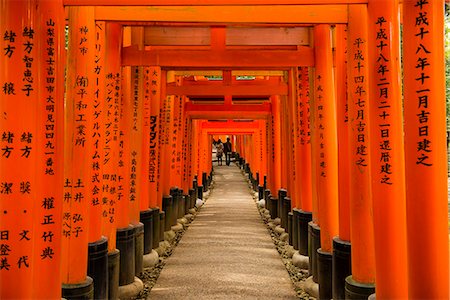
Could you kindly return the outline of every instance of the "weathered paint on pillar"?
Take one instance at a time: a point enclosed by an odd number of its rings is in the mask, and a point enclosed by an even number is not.
[[[369,20],[369,40],[370,108],[370,131],[373,210],[376,276],[376,293],[381,298],[407,298],[407,281],[406,216],[403,129],[402,102],[401,88],[400,84],[401,74],[399,52],[399,7],[398,0],[371,1],[368,6]],[[369,276],[360,280],[370,280]]]
[[[105,38],[105,50],[102,76],[103,76],[105,98],[103,102],[103,139],[103,157],[100,162],[102,170],[102,182],[101,195],[103,226],[103,235],[108,238],[108,250],[113,251],[116,247],[117,216],[121,213],[119,210],[119,203],[125,201],[125,195],[123,189],[123,178],[120,172],[119,158],[120,146],[120,121],[121,99],[121,77],[120,54],[122,43],[122,28],[120,24],[110,22],[104,24]]]
[[[352,276],[356,281],[364,283],[373,283],[375,274],[375,257],[374,249],[372,208],[370,142],[369,126],[370,122],[369,101],[369,87],[368,36],[367,5],[353,5],[349,7],[348,42],[348,91],[349,141],[350,161],[349,165],[350,181],[350,216],[352,251]]]
[[[61,1],[42,0],[37,4],[36,27],[39,33],[38,54],[38,79],[39,77],[37,120],[38,131],[37,140],[37,151],[42,152],[38,155],[36,180],[38,189],[34,206],[35,222],[33,230],[34,237],[33,264],[32,298],[41,299],[61,299],[60,276],[54,276],[61,273],[61,237],[62,215],[63,151],[63,141],[64,87],[63,73],[64,21],[64,11]],[[48,217],[52,218],[54,222],[43,222]]]
[[[406,182],[406,197],[408,260],[408,275],[409,291],[408,296],[412,299],[449,299],[449,265],[447,177],[445,84],[444,45],[444,1],[418,1],[404,0],[403,5],[404,19],[403,36],[403,47],[405,64],[404,69],[405,87],[404,91]]]
[[[102,196],[101,198],[103,169],[101,165],[101,161],[104,157],[104,150],[102,142],[103,118],[103,108],[105,95],[104,74],[105,44],[105,22],[95,22],[95,47],[94,70],[93,82],[94,88],[94,93],[92,101],[92,123],[91,127],[92,137],[90,141],[92,150],[90,158],[91,178],[91,187],[89,195],[89,218],[90,222],[89,227],[89,242],[92,243],[101,239],[102,233]]]
[[[332,252],[332,241],[333,237],[338,235],[338,177],[337,134],[336,105],[336,95],[334,85],[330,25],[318,25],[314,27],[315,45],[316,68],[315,81],[315,91],[317,115],[317,138],[316,142],[318,147],[317,168],[317,178],[319,210],[321,246],[322,250],[328,252]]]
[[[335,79],[336,85],[337,107],[338,152],[338,178],[339,200],[339,237],[341,240],[350,241],[350,224],[349,191],[350,187],[349,162],[349,138],[348,115],[347,84],[347,26],[340,24],[335,26],[335,71],[336,75]]]
[[[95,30],[94,9],[85,7],[69,7],[69,43],[67,65],[65,117],[65,154],[63,210],[62,243],[62,252],[66,254],[62,262],[62,283],[67,284],[76,284],[86,281],[87,266],[88,236],[91,178],[92,171],[91,164],[92,143],[90,141],[92,137],[92,117],[95,82],[94,64],[95,54]]]
[[[150,207],[161,207],[162,196],[158,192],[160,188],[159,185],[159,175],[158,177],[159,164],[158,160],[160,155],[159,150],[160,146],[159,141],[160,113],[160,102],[161,80],[161,71],[160,67],[149,67],[150,94],[150,124],[149,133],[150,137],[149,146],[149,163],[148,167],[149,171],[148,177],[150,194]]]
[[[312,212],[312,173],[311,166],[312,168],[311,159],[311,135],[310,120],[311,114],[310,109],[309,86],[309,73],[307,67],[303,67],[298,70],[298,108],[299,137],[299,162],[300,166],[299,173],[299,180],[301,184],[300,193],[300,207],[303,211]]]

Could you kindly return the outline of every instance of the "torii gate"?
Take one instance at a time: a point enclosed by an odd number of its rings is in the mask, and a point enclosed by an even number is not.
[[[90,293],[93,279],[87,278],[89,251],[108,251],[111,261],[118,259],[116,247],[123,249],[119,285],[132,283],[143,256],[125,250],[143,229],[141,216],[150,214],[160,222],[163,196],[169,196],[171,185],[179,185],[186,191],[193,177],[189,159],[196,158],[201,119],[229,117],[232,109],[233,118],[266,119],[269,185],[272,192],[287,188],[297,207],[312,213],[313,222],[320,227],[321,251],[310,253],[317,268],[321,296],[342,295],[342,290],[331,291],[330,260],[336,245],[351,243],[351,276],[346,279],[348,297],[366,296],[376,290],[378,298],[449,298],[448,256],[447,169],[445,138],[445,88],[443,56],[443,1],[406,0],[399,6],[399,0],[242,0],[196,0],[193,4],[183,0],[152,1],[98,0],[13,0],[1,2],[0,30],[3,34],[0,78],[2,146],[0,165],[0,245],[0,298],[61,298],[60,283],[68,293]],[[184,93],[201,93],[195,87],[185,86],[176,70],[224,70],[224,83],[217,91],[228,95],[219,110],[187,102]],[[232,71],[248,69],[288,72],[285,81],[246,89],[232,82]],[[184,36],[176,25],[191,26],[197,45],[144,46],[151,36],[163,38],[165,30]],[[233,96],[245,93],[270,96],[270,102],[242,107],[229,102]],[[399,11],[403,19],[404,103],[402,108],[399,57]],[[64,19],[67,15],[69,24],[69,49],[64,53]],[[261,44],[261,38],[281,37],[282,45]],[[64,104],[64,56],[67,60],[66,95]],[[194,140],[194,146],[182,146],[189,136]],[[248,25],[247,32],[242,32],[235,25]],[[286,35],[270,30],[282,26]],[[95,267],[105,271],[105,260]],[[300,177],[292,180],[293,169]],[[132,30],[127,25],[142,26]],[[206,167],[208,155],[202,161]]]

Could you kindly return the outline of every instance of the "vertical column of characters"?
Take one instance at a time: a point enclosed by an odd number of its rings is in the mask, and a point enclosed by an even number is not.
[[[39,37],[38,50],[38,76],[39,80],[38,93],[39,97],[37,114],[38,124],[37,137],[37,151],[38,155],[36,181],[37,185],[37,194],[34,203],[35,217],[34,230],[36,238],[34,239],[33,266],[32,298],[61,299],[60,277],[52,275],[60,273],[61,252],[62,190],[63,175],[62,171],[63,157],[63,146],[61,135],[63,128],[64,98],[64,82],[62,70],[62,53],[64,45],[64,13],[61,1],[47,1],[40,1],[37,7],[37,21],[36,25]],[[45,222],[49,218],[54,222]]]
[[[333,73],[333,66],[331,42],[331,34],[329,25],[316,25],[314,29],[315,45],[316,65],[315,84],[317,134],[316,142],[318,151],[317,166],[317,180],[319,209],[321,247],[323,251],[328,253],[332,251],[332,238],[338,234],[338,172],[337,139],[336,97]]]
[[[71,7],[69,11],[69,34],[66,85],[65,153],[64,183],[62,241],[63,252],[68,255],[63,261],[62,268],[63,284],[74,285],[86,282],[87,262],[90,188],[91,174],[91,160],[92,116],[95,81],[94,77],[95,39],[95,25],[93,8]]]
[[[403,2],[404,26],[403,52],[405,61],[404,70],[405,85],[404,92],[406,178],[406,191],[408,263],[409,297],[413,299],[426,298],[445,299],[449,298],[449,274],[448,263],[448,218],[446,140],[446,123],[444,62],[444,1],[407,0]]]
[[[160,188],[159,186],[160,182],[159,177],[159,159],[160,155],[159,153],[160,145],[159,141],[160,115],[160,106],[161,84],[161,69],[158,67],[149,67],[150,93],[150,98],[149,143],[149,162],[148,169],[149,175],[148,175],[150,194],[150,199],[151,207],[161,207],[162,195],[158,192]]]
[[[192,127],[191,138],[193,146],[192,149],[192,164],[193,162],[192,175],[193,177],[198,176],[199,168],[199,144],[198,146],[199,140],[199,120],[197,119],[193,119],[192,122]]]
[[[370,95],[370,128],[372,185],[375,259],[375,274],[369,274],[375,277],[377,296],[384,298],[407,298],[406,223],[406,212],[403,117],[402,111],[403,107],[400,81],[401,75],[399,52],[400,25],[398,0],[384,0],[382,1],[369,1],[368,9],[369,19],[369,49]],[[386,247],[387,242],[390,246]]]
[[[288,110],[291,116],[290,128],[291,128],[289,137],[291,145],[291,153],[292,161],[290,165],[292,169],[292,181],[291,194],[292,208],[299,207],[300,200],[299,161],[298,153],[299,149],[299,133],[298,110],[298,86],[297,81],[298,79],[297,68],[292,68],[289,72],[289,105]]]
[[[273,116],[272,121],[272,130],[273,152],[273,164],[274,184],[272,193],[276,194],[278,190],[282,187],[281,176],[281,110],[281,102],[279,96],[271,96],[272,104],[272,112]]]
[[[187,132],[187,137],[186,141],[187,149],[187,154],[185,162],[187,170],[187,184],[189,188],[192,188],[191,183],[192,185],[193,175],[193,166],[194,162],[193,155],[193,141],[192,137],[193,127],[193,121],[188,114],[186,114],[187,126],[186,130]]]
[[[102,203],[101,199],[102,193],[102,180],[103,172],[101,162],[104,156],[102,143],[103,127],[103,103],[105,95],[104,86],[105,33],[105,22],[95,22],[95,44],[94,73],[93,81],[94,89],[92,116],[92,138],[90,142],[92,143],[92,149],[91,162],[90,166],[92,174],[90,181],[92,185],[90,192],[90,211],[89,242],[92,243],[99,240],[102,235]]]
[[[141,188],[140,207],[140,211],[147,211],[150,207],[149,175],[149,166],[150,144],[150,117],[151,113],[150,108],[151,98],[151,94],[150,67],[143,67],[143,92],[142,133],[141,160],[141,171],[142,175],[139,183]]]
[[[118,225],[118,215],[122,213],[119,210],[118,203],[127,201],[126,200],[122,184],[124,180],[119,170],[124,166],[119,165],[120,137],[121,93],[121,76],[120,55],[122,31],[122,27],[118,24],[110,22],[103,24],[105,33],[104,50],[102,80],[104,88],[102,107],[102,134],[103,132],[102,142],[103,156],[100,161],[102,170],[101,193],[102,217],[103,233],[108,239],[108,252],[116,250],[116,229]]]
[[[120,80],[121,90],[119,112],[119,134],[118,139],[119,143],[118,158],[118,166],[117,197],[118,201],[117,228],[119,229],[128,227],[130,223],[130,169],[131,152],[130,141],[130,132],[132,121],[132,97],[131,86],[132,80],[131,71],[131,67],[127,66],[121,68],[121,75],[119,79]],[[123,27],[123,45],[125,46],[130,44],[130,38],[131,32],[129,27]]]
[[[141,163],[142,155],[143,133],[142,129],[143,115],[143,99],[144,95],[143,90],[143,67],[132,66],[131,69],[131,79],[132,83],[131,88],[131,115],[130,140],[130,187],[129,191],[130,207],[130,219],[132,224],[137,224],[139,221],[141,187],[139,184],[141,180]]]
[[[335,26],[335,64],[336,76],[335,80],[336,84],[337,108],[338,151],[338,177],[339,199],[339,238],[346,241],[350,241],[349,189],[350,185],[349,180],[349,146],[348,106],[347,85],[347,26],[340,24]]]
[[[161,99],[162,103],[161,108],[161,117],[160,148],[160,167],[161,189],[161,194],[162,196],[170,194],[170,177],[171,157],[172,151],[170,142],[172,126],[171,127],[172,116],[172,112],[174,100],[174,96],[166,95],[166,86],[167,82],[174,82],[174,76],[173,71],[169,73],[164,73],[161,83]]]
[[[42,176],[35,167],[38,161],[37,142],[37,123],[36,112],[38,108],[37,45],[35,38],[35,12],[30,1],[8,1],[3,3],[2,27],[1,36],[3,43],[1,62],[2,83],[0,110],[1,146],[0,169],[0,283],[0,298],[31,298],[31,281],[33,258],[33,244],[36,239],[41,239],[33,230],[33,206],[38,188],[37,175]],[[49,217],[39,222],[53,223],[53,219]]]
[[[189,159],[190,155],[190,145],[191,145],[189,137],[190,127],[190,118],[186,114],[185,108],[186,98],[187,97],[183,96],[182,104],[182,109],[183,135],[181,153],[182,166],[181,170],[182,174],[182,187],[186,194],[188,193],[190,185],[190,176],[189,172],[191,160]]]
[[[174,96],[173,107],[173,112],[171,120],[172,125],[170,133],[170,156],[170,187],[179,187],[180,181],[180,173],[179,166],[180,168],[178,153],[178,146],[180,142],[179,139],[179,133],[181,129],[180,126],[180,114],[181,112],[180,107],[182,96]],[[175,83],[176,85],[179,81],[178,75],[175,79]]]
[[[349,118],[350,190],[350,214],[351,236],[345,237],[346,229],[341,227],[344,231],[339,235],[342,240],[352,240],[352,278],[358,282],[369,284],[374,283],[375,264],[372,220],[372,202],[370,180],[371,182],[369,120],[369,74],[367,9],[366,5],[353,5],[349,7],[348,44],[348,112]]]

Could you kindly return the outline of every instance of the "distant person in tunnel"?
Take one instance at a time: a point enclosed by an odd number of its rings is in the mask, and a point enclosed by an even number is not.
[[[224,143],[224,151],[225,155],[226,165],[229,166],[231,162],[232,146],[231,141],[230,143],[230,139],[228,136],[227,140],[228,141]]]
[[[220,164],[220,167],[223,163],[222,157],[224,152],[224,146],[221,141],[220,139],[219,139],[216,144],[216,155],[218,163],[219,166]]]

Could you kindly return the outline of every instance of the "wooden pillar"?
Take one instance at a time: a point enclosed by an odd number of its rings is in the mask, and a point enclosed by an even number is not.
[[[53,275],[61,272],[61,240],[62,212],[63,152],[63,124],[64,104],[63,55],[62,48],[64,44],[64,13],[61,1],[38,1],[35,26],[40,37],[36,38],[38,54],[37,62],[39,83],[38,92],[39,96],[37,114],[37,149],[38,153],[36,181],[37,185],[37,193],[33,208],[35,217],[33,233],[34,239],[32,265],[33,271],[32,294],[31,298],[61,299],[61,277]],[[49,217],[54,222],[45,222]]]
[[[150,79],[151,73],[149,67],[143,67],[143,103],[142,124],[142,128],[141,163],[141,174],[142,172],[140,183],[141,188],[140,207],[140,212],[146,211],[152,207],[150,201],[150,188],[149,190],[150,182],[149,178],[150,166],[150,120],[151,112],[150,108],[151,104],[151,83]]]
[[[298,111],[299,137],[299,161],[300,167],[298,176],[301,183],[300,196],[300,208],[306,212],[312,212],[312,185],[311,178],[312,180],[311,161],[311,139],[310,116],[311,118],[309,95],[309,75],[307,67],[303,67],[298,70],[298,85],[299,83],[298,92],[299,92]]]
[[[376,280],[376,293],[381,298],[407,298],[406,227],[406,214],[403,131],[402,100],[400,81],[401,75],[399,52],[400,25],[398,0],[384,0],[382,1],[369,1],[368,9],[369,19],[369,60],[370,84],[370,127],[372,187]],[[362,277],[360,282],[368,282],[374,274],[368,274],[367,278]]]
[[[349,190],[350,186],[349,163],[349,138],[348,115],[348,109],[349,105],[347,99],[347,59],[346,55],[347,51],[347,25],[336,25],[335,30],[335,39],[336,43],[335,50],[335,65],[336,75],[335,79],[336,83],[337,109],[338,150],[339,148],[338,159],[338,169],[339,209],[339,238],[344,241],[350,241],[350,225]]]
[[[369,125],[371,116],[369,109],[369,87],[368,46],[368,34],[367,5],[352,5],[349,10],[348,39],[348,102],[349,130],[349,149],[350,201],[350,217],[352,249],[352,280],[366,285],[371,288],[374,282],[375,271],[373,231],[371,183],[371,162]],[[344,237],[339,236],[344,240],[346,228],[342,226]]]
[[[161,93],[161,121],[160,144],[161,145],[160,152],[160,172],[161,188],[162,196],[170,194],[170,178],[171,174],[170,171],[172,154],[171,143],[171,131],[173,128],[173,116],[174,96],[167,95],[165,91],[166,90],[165,85],[169,82],[175,82],[174,72],[169,72],[167,73],[163,73],[162,78],[161,84],[162,88]]]
[[[123,190],[119,190],[119,181],[121,181],[121,175],[118,170],[119,155],[120,123],[121,87],[121,78],[120,51],[122,43],[122,28],[119,24],[111,23],[105,23],[103,28],[105,32],[105,51],[103,59],[103,69],[101,73],[104,79],[102,80],[104,84],[103,119],[102,123],[103,143],[102,148],[104,149],[103,156],[100,161],[102,173],[101,201],[103,208],[102,216],[103,220],[103,235],[108,238],[108,248],[109,252],[116,250],[117,215],[121,213],[118,205],[126,199]]]
[[[272,166],[273,178],[273,188],[272,193],[275,195],[279,189],[281,189],[282,185],[281,172],[281,146],[282,148],[281,141],[281,101],[279,96],[271,96],[272,106],[272,132],[273,154]]]
[[[150,207],[157,207],[161,208],[162,195],[159,193],[160,189],[160,182],[158,178],[159,169],[160,145],[159,129],[160,125],[160,109],[161,87],[161,71],[160,67],[148,67],[149,74],[150,88],[150,105],[149,146],[149,157],[148,174],[150,198]]]
[[[119,144],[118,159],[118,169],[117,167],[118,177],[117,187],[118,193],[118,200],[117,229],[124,230],[129,227],[130,223],[130,170],[130,135],[132,103],[130,98],[131,94],[131,67],[127,66],[128,67],[122,67],[120,79],[121,90],[119,124],[119,135],[118,140]],[[123,46],[129,46],[131,43],[131,27],[123,27]]]
[[[318,25],[314,27],[315,43],[316,66],[315,83],[315,91],[317,115],[317,140],[316,140],[318,152],[317,163],[317,177],[320,227],[321,227],[321,245],[322,251],[328,252],[332,252],[332,238],[338,234],[338,168],[337,145],[336,101],[336,96],[334,86],[331,44],[331,34],[329,25]]]
[[[92,117],[95,82],[94,64],[95,54],[95,32],[94,9],[85,7],[69,7],[69,41],[66,82],[65,147],[64,190],[63,204],[62,249],[66,255],[62,262],[62,274],[63,290],[75,288],[80,285],[89,285],[89,281],[86,277],[87,267],[87,249],[88,236],[91,177],[92,170],[90,157],[92,149]]]
[[[447,177],[446,132],[444,58],[444,1],[414,1],[408,0],[403,2],[404,37],[403,41],[404,65],[405,86],[404,91],[406,182],[407,241],[409,297],[413,299],[449,299],[449,265]]]

